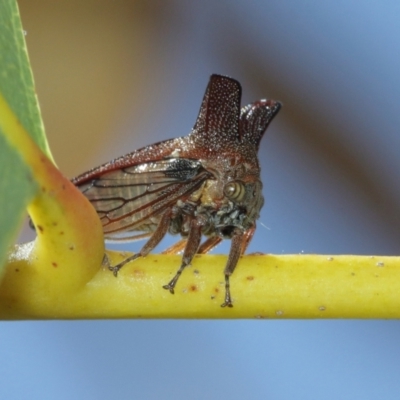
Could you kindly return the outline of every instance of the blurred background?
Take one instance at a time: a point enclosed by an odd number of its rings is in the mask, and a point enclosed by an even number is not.
[[[48,138],[58,166],[70,178],[113,158],[153,142],[187,134],[193,127],[210,74],[217,73],[231,76],[243,83],[243,104],[262,98],[278,99],[285,105],[269,128],[260,146],[265,205],[249,252],[398,255],[400,226],[399,135],[400,2],[290,1],[126,1],[72,0],[65,2],[19,0],[19,4]],[[6,399],[148,399],[158,398],[223,399],[399,399],[400,329],[399,321],[131,321],[23,322],[1,323],[0,336],[1,377],[0,397]],[[21,235],[21,242],[34,237],[26,227]],[[227,253],[228,243],[217,247],[217,253]],[[136,251],[144,242],[121,248]],[[165,248],[176,239],[168,238],[159,248]]]

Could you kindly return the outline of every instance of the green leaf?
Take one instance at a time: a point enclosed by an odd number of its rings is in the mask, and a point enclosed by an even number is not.
[[[25,213],[26,207],[37,191],[38,187],[32,176],[30,167],[26,165],[18,152],[10,145],[2,134],[0,134],[0,209],[0,265],[3,267],[8,248],[15,240]]]
[[[35,91],[33,77],[29,62],[25,41],[17,4],[15,0],[0,0],[0,96],[5,99],[8,106],[15,115],[18,121],[47,156],[52,159],[45,135],[37,98]],[[21,149],[16,146],[16,142],[12,143],[15,137],[13,133],[0,129],[0,262],[0,266],[3,265],[8,247],[12,244],[17,235],[23,218],[26,213],[26,207],[37,192],[38,186],[32,175],[30,166],[26,165],[27,159],[22,157]],[[4,126],[2,119],[0,125]]]
[[[29,62],[27,50],[17,4],[15,0],[0,0],[0,91],[3,96],[21,123],[41,149],[52,160],[51,153],[45,136],[43,123],[41,118],[39,106],[35,90],[33,77]]]

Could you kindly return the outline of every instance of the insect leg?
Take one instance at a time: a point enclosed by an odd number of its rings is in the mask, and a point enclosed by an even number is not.
[[[163,238],[167,232],[171,217],[171,213],[169,209],[168,211],[164,213],[157,227],[149,239],[142,248],[139,252],[129,257],[120,263],[114,266],[109,266],[109,270],[113,272],[114,276],[117,276],[119,270],[127,263],[136,259],[140,257],[145,257],[150,251],[154,249]]]
[[[242,249],[246,247],[249,241],[246,234],[249,231],[242,232],[240,229],[236,228],[234,232],[233,236],[231,240],[231,246],[229,254],[227,263],[225,267],[224,273],[225,277],[225,300],[221,307],[233,307],[230,291],[230,283],[229,278],[232,274],[237,264],[242,253]]]
[[[181,267],[179,269],[176,274],[168,284],[163,286],[163,288],[169,290],[174,295],[174,288],[182,272],[186,266],[190,264],[199,247],[202,234],[201,232],[203,225],[198,219],[192,219],[191,224],[186,246],[183,254]]]
[[[218,236],[214,236],[207,239],[206,240],[206,241],[201,244],[197,252],[199,254],[205,254],[207,253],[217,246],[222,240],[222,238]]]
[[[162,254],[177,254],[184,250],[185,246],[186,248],[187,238],[184,239],[181,239],[177,242],[162,252]]]
[[[253,227],[250,228],[245,231],[243,235],[243,238],[241,246],[241,254],[244,254],[253,237],[256,230],[256,224],[254,223]]]

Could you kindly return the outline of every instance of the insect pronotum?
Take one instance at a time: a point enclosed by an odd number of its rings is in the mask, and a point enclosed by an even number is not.
[[[90,201],[100,217],[106,240],[132,240],[149,238],[140,251],[117,265],[108,267],[116,275],[125,264],[152,251],[166,234],[180,234],[182,239],[166,251],[170,253],[183,251],[181,266],[170,282],[162,287],[173,293],[178,280],[185,267],[189,265],[196,253],[205,254],[224,239],[231,239],[231,247],[224,271],[225,279],[225,300],[221,307],[232,307],[229,278],[253,236],[260,211],[264,203],[259,163],[257,154],[260,142],[267,127],[281,107],[279,102],[272,100],[259,100],[240,109],[241,84],[228,76],[212,75],[208,84],[195,125],[189,135],[160,142],[143,148],[116,159],[76,177],[72,181]],[[201,243],[203,234],[207,239]]]

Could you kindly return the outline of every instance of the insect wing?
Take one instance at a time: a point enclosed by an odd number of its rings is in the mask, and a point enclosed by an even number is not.
[[[180,199],[184,200],[200,187],[212,175],[204,169],[199,161],[177,158],[147,162],[103,173],[79,184],[78,187],[94,206],[102,222],[105,238],[113,240],[122,240],[126,237],[132,237],[131,231],[141,231],[150,232],[155,229],[160,215]]]

